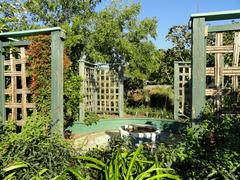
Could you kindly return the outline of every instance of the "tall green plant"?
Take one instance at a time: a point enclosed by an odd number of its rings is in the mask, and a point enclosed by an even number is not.
[[[172,169],[168,168],[160,168],[157,161],[148,160],[142,153],[142,151],[143,145],[141,145],[133,152],[125,151],[121,151],[119,148],[116,153],[112,153],[112,155],[108,160],[104,161],[99,160],[95,158],[86,156],[79,156],[78,158],[84,161],[85,163],[85,167],[89,169],[93,169],[96,170],[100,179],[112,180],[119,179],[123,179],[127,180],[134,179],[138,180],[143,179],[149,178],[152,179],[161,179],[165,178],[174,179],[179,179],[178,175],[173,175],[174,171]]]

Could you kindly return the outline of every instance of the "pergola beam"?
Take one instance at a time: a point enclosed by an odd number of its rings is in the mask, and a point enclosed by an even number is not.
[[[240,10],[231,10],[229,11],[222,11],[218,12],[202,13],[192,14],[191,17],[191,19],[198,18],[205,18],[205,21],[211,21],[224,20],[235,19],[240,18]]]
[[[48,34],[54,31],[64,31],[59,27],[55,27],[51,28],[46,28],[42,29],[28,30],[20,31],[10,32],[6,32],[0,33],[0,38],[4,37],[8,38],[6,37],[12,37],[10,38],[16,37],[20,37],[33,35],[42,34]]]
[[[220,25],[214,26],[208,26],[207,29],[209,33],[214,32],[221,32],[230,31],[234,31],[238,30],[239,32],[240,28],[240,23],[237,23],[233,24]]]

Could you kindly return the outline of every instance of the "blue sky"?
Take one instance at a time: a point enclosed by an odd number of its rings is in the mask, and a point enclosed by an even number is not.
[[[140,16],[141,19],[148,17],[156,17],[158,21],[158,37],[155,42],[158,48],[165,49],[171,47],[171,43],[166,41],[165,36],[167,35],[168,31],[171,26],[176,25],[187,24],[189,20],[190,15],[197,12],[202,13],[214,11],[218,11],[233,10],[240,9],[240,0],[136,0],[134,1],[139,2],[142,6],[142,10]]]
[[[171,47],[171,43],[165,40],[165,36],[167,35],[169,28],[174,25],[178,25],[187,24],[189,20],[190,15],[194,13],[202,13],[216,11],[220,11],[233,10],[240,9],[240,0],[132,0],[132,1],[141,3],[142,9],[139,18],[143,19],[147,17],[156,17],[158,21],[158,29],[157,27],[158,34],[158,38],[154,41],[157,47],[162,49],[166,49]],[[107,3],[111,0],[102,0],[103,4]]]

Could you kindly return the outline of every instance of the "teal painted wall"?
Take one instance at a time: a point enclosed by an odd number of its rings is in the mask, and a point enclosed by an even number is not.
[[[72,127],[66,129],[72,131],[73,134],[88,133],[99,132],[113,129],[117,129],[126,124],[144,124],[147,122],[152,122],[152,124],[159,128],[163,130],[170,130],[174,132],[183,130],[186,126],[186,124],[184,123],[172,120],[159,119],[147,118],[119,118],[115,119],[105,119],[101,120],[96,124],[94,124],[90,126],[86,126],[84,123],[80,122],[75,122]]]

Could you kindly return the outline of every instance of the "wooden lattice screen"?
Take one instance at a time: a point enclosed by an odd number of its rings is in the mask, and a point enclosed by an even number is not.
[[[174,108],[174,118],[178,120],[179,116],[189,116],[191,105],[190,100],[191,102],[191,62],[175,62],[174,67],[174,103],[175,101]]]
[[[79,72],[83,79],[83,83],[82,90],[84,93],[83,103],[81,103],[80,108],[80,120],[83,120],[85,115],[85,111],[92,112],[100,113],[121,114],[123,107],[123,88],[121,92],[120,89],[124,86],[121,86],[122,82],[119,79],[119,73],[105,64],[94,64],[88,63],[84,61],[80,61]]]
[[[97,70],[97,94],[98,92],[97,99],[97,112],[103,112],[110,113],[108,112],[114,113],[118,113],[119,109],[118,110],[119,105],[118,103],[119,95],[118,76],[117,72],[108,68],[103,68],[99,67]]]
[[[96,76],[94,75],[95,71],[95,67],[91,65],[87,65],[89,66],[85,66],[85,71],[84,69],[85,76],[83,85],[84,87],[84,99],[85,107],[86,111],[90,111],[91,112],[95,110],[94,107],[95,106],[94,101],[94,96],[96,89],[95,90],[96,84],[95,86],[96,80]]]
[[[63,70],[64,66],[63,59],[65,32],[59,27],[54,27],[50,28],[40,29],[35,29],[20,31],[8,32],[4,32],[0,33],[0,124],[5,125],[6,120],[11,119],[15,120],[21,125],[22,125],[27,116],[31,113],[33,108],[35,107],[31,100],[31,94],[29,91],[29,85],[31,80],[26,70],[26,62],[27,58],[26,56],[27,46],[31,44],[31,42],[23,39],[26,39],[26,37],[44,34],[49,36],[51,40],[51,47],[45,47],[47,48],[51,48],[50,52],[51,52],[51,108],[50,114],[51,116],[51,131],[60,134],[62,137],[64,134],[64,124],[63,101]]]
[[[35,106],[31,101],[31,94],[28,88],[28,84],[29,85],[27,80],[28,76],[26,72],[26,63],[27,59],[26,54],[26,47],[24,46],[19,46],[21,47],[16,47],[8,49],[5,50],[4,63],[4,67],[5,89],[5,104],[7,119],[16,120],[18,124],[22,125],[23,121],[24,121]]]
[[[214,99],[215,109],[217,111],[224,111],[224,107],[221,103],[222,97],[227,95],[231,91],[239,92],[240,69],[239,65],[240,49],[240,32],[234,32],[233,39],[233,44],[224,44],[223,41],[225,33],[221,32],[222,33],[215,33],[215,37],[212,43],[213,45],[206,46],[206,53],[214,56],[213,59],[215,60],[207,60],[211,62],[207,64],[206,71],[206,88],[205,93],[206,97],[211,97]],[[189,108],[191,98],[188,96],[191,95],[191,79],[191,62],[175,62],[175,81],[174,85],[175,91],[175,98],[174,113],[175,119],[178,119],[181,114],[188,115],[188,113],[191,108]],[[227,113],[227,111],[224,112]]]

